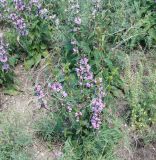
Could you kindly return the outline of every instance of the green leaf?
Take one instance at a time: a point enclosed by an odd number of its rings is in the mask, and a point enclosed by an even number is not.
[[[89,43],[83,42],[81,40],[80,45],[81,49],[86,53],[88,53],[88,55],[91,51],[88,44]]]
[[[43,52],[42,51],[42,55],[45,59],[45,57],[48,57],[49,53],[47,50]]]
[[[13,56],[9,58],[9,63],[11,66],[15,66],[16,62],[17,64],[18,58],[17,56]]]
[[[32,67],[35,63],[34,59],[31,58],[31,59],[25,61],[24,64],[26,70],[29,70],[31,67],[32,69]]]
[[[48,47],[44,44],[42,44],[41,47],[42,50],[44,50]]]
[[[16,89],[12,88],[7,88],[3,91],[4,93],[5,94],[14,96],[19,94],[19,93]]]
[[[112,62],[109,58],[105,58],[104,60],[105,62],[108,66],[109,67],[111,68],[113,66]]]
[[[149,32],[150,36],[155,40],[156,40],[156,33],[155,29],[150,29]]]
[[[41,54],[37,53],[39,54],[37,54],[33,57],[34,59],[35,65],[39,64],[41,60]]]

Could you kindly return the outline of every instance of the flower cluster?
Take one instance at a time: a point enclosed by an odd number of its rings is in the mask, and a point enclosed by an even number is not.
[[[7,1],[5,0],[0,0],[0,5],[3,7],[7,5]]]
[[[72,111],[72,107],[71,106],[67,106],[67,111],[70,113]]]
[[[19,11],[23,11],[25,8],[26,7],[23,1],[21,0],[13,0],[15,4],[15,9]]]
[[[8,60],[7,53],[6,49],[3,43],[1,41],[0,43],[0,62],[2,65],[2,69],[3,71],[7,71],[9,68]]]
[[[37,95],[38,99],[39,104],[40,102],[41,107],[46,109],[49,110],[47,104],[47,102],[44,97],[45,97],[45,95],[41,86],[42,85],[37,84],[36,86],[35,84],[35,90],[34,88],[35,94],[36,97]]]
[[[25,23],[23,18],[19,16],[18,17],[16,13],[11,13],[10,16],[11,21],[12,21],[20,35],[25,36],[28,34],[28,30],[26,28],[26,23]]]
[[[101,124],[101,120],[100,116],[103,109],[104,109],[105,105],[103,102],[104,95],[105,97],[104,90],[102,84],[102,78],[94,79],[93,74],[90,69],[91,69],[90,65],[88,63],[88,59],[86,57],[82,57],[84,58],[81,58],[79,64],[79,68],[76,68],[77,76],[78,76],[80,80],[80,84],[85,84],[86,87],[89,88],[95,85],[96,91],[96,98],[93,99],[91,103],[92,109],[92,114],[91,123],[93,128],[95,129],[99,129]],[[80,116],[82,116],[77,113],[75,116],[78,117],[77,120]],[[83,83],[84,82],[86,83]]]
[[[48,17],[48,11],[45,7],[44,9],[40,9],[39,12],[40,17],[44,19],[47,19]]]
[[[41,85],[36,85],[35,88],[35,95],[39,98],[37,99],[41,99],[45,96],[42,89]]]
[[[57,82],[54,83],[50,84],[49,83],[49,87],[52,91],[62,94],[60,95],[64,98],[68,96],[68,94],[64,91],[62,86],[61,83]],[[72,110],[72,108],[70,104],[66,104],[67,108],[66,106],[66,110],[70,113]],[[64,105],[64,101],[63,100],[62,105]]]
[[[101,119],[100,117],[102,116],[100,116],[103,109],[104,109],[105,105],[103,102],[103,99],[105,95],[103,89],[102,83],[102,79],[98,79],[100,80],[95,80],[95,82],[97,85],[97,98],[94,98],[91,103],[92,107],[92,110],[93,114],[91,120],[92,127],[95,129],[99,129],[101,124]]]
[[[75,22],[74,23],[74,29],[73,27],[72,32],[78,33],[80,30],[80,26],[82,22],[80,15],[79,17],[80,8],[80,4],[79,6],[78,2],[73,1],[69,1],[70,6],[70,10],[69,11],[74,14],[74,16],[71,23]],[[78,54],[79,53],[78,42],[74,39],[75,40],[71,40],[71,43],[73,47],[73,52],[74,54]]]
[[[93,86],[93,82],[92,84],[93,78],[93,74],[90,69],[91,69],[90,65],[88,63],[88,59],[86,57],[82,57],[84,58],[81,58],[79,64],[79,68],[76,68],[76,72],[78,77],[79,77],[80,81],[80,85],[84,84],[81,82],[86,81],[85,84],[86,87],[89,88]]]
[[[81,25],[81,18],[79,17],[75,17],[74,21],[76,25]]]
[[[62,97],[67,97],[68,95],[63,89],[62,85],[60,84],[62,83],[56,82],[52,84],[49,84],[50,89],[51,89],[55,92],[61,93]]]
[[[81,116],[82,116],[82,112],[76,112],[75,115],[77,123],[79,121]]]

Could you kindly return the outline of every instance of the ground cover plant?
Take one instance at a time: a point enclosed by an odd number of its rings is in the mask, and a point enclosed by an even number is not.
[[[29,147],[32,143],[32,136],[27,131],[22,123],[22,122],[23,121],[19,122],[19,119],[22,119],[18,113],[13,113],[15,112],[10,111],[11,114],[8,117],[7,112],[3,113],[0,114],[1,121],[0,122],[0,133],[1,137],[0,138],[0,159],[3,160],[15,159],[22,160],[27,160],[31,159],[31,156],[29,152],[28,151],[28,145]],[[16,116],[14,115],[16,114]]]
[[[131,132],[130,138],[137,134],[139,138],[145,144],[148,140],[148,143],[155,142],[155,137],[148,131],[155,126],[156,116],[156,100],[155,96],[156,92],[155,83],[156,74],[154,61],[156,57],[155,53],[156,41],[156,2],[152,0],[116,0],[49,0],[45,1],[39,0],[0,0],[0,20],[2,25],[6,28],[1,39],[0,54],[0,85],[4,88],[16,83],[16,77],[14,73],[14,69],[18,63],[22,63],[27,71],[32,68],[39,69],[37,76],[33,74],[34,80],[34,94],[38,100],[38,104],[41,108],[40,113],[46,112],[46,115],[34,123],[33,128],[37,137],[49,143],[62,143],[62,155],[58,158],[75,160],[84,159],[84,160],[101,159],[112,160],[120,158],[116,154],[116,150],[123,138],[128,135],[124,131],[127,127]],[[121,105],[123,101],[127,105]],[[147,137],[151,137],[149,141]],[[133,146],[133,143],[129,145]]]

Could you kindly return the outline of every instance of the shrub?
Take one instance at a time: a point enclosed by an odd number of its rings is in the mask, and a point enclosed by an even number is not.
[[[128,64],[125,71],[125,87],[127,99],[129,103],[131,110],[131,124],[137,129],[141,129],[146,128],[149,126],[150,126],[155,123],[156,112],[155,111],[155,104],[156,100],[154,94],[155,96],[156,91],[155,84],[155,71],[153,71],[153,69],[144,65],[140,62],[136,62],[138,66],[134,66],[131,64],[131,60],[128,58],[125,60],[129,63]]]

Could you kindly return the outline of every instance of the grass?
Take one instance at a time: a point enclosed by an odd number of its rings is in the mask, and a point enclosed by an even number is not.
[[[8,112],[6,112],[0,113],[0,154],[0,159],[3,160],[11,160],[9,159],[18,160],[31,160],[31,155],[29,151],[29,148],[32,144],[32,136],[25,126],[25,121],[24,123],[23,118],[18,112],[10,111]]]

